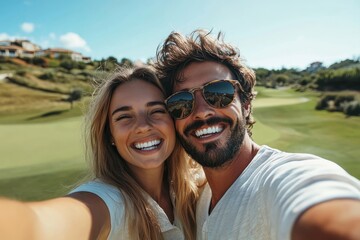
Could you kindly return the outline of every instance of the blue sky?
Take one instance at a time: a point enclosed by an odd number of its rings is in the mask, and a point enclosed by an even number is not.
[[[225,33],[225,40],[236,45],[249,66],[276,69],[284,67],[302,69],[315,61],[320,61],[327,65],[348,58],[352,59],[360,57],[360,0],[304,0],[300,1],[282,0],[263,1],[257,0],[184,0],[180,1],[160,0],[147,1],[143,0],[69,0],[56,1],[52,0],[5,0],[1,2],[0,27],[0,40],[7,38],[25,38],[30,40],[44,48],[51,47],[65,47],[82,53],[95,59],[107,58],[113,56],[119,59],[126,57],[135,61],[139,59],[145,61],[150,57],[154,57],[158,46],[167,36],[172,31],[177,31],[187,34],[198,28],[211,29],[215,32],[221,31]]]

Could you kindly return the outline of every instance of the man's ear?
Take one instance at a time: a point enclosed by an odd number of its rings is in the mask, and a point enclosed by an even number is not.
[[[245,117],[249,117],[251,110],[251,103],[252,102],[248,101],[244,103],[243,106],[244,113],[243,113]]]

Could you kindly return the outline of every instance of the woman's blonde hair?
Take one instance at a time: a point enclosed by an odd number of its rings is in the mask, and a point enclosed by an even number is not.
[[[125,201],[126,221],[127,226],[131,239],[163,239],[160,228],[153,210],[147,201],[144,191],[131,175],[124,160],[119,154],[116,148],[112,146],[108,115],[111,99],[115,89],[123,83],[135,79],[143,80],[152,84],[157,87],[164,93],[159,81],[154,71],[147,67],[139,67],[137,68],[127,68],[119,69],[113,74],[102,82],[95,90],[91,100],[86,118],[85,138],[86,148],[86,157],[92,162],[93,177],[115,186],[122,192]],[[175,206],[175,213],[179,218],[182,223],[185,239],[195,239],[196,228],[195,209],[196,201],[198,197],[198,189],[194,177],[191,173],[192,163],[190,159],[186,156],[182,147],[177,142],[174,151],[165,163],[167,167],[165,174],[164,179],[170,183],[175,193],[176,202]]]

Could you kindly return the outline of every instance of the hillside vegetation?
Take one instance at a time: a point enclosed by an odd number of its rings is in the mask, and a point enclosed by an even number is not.
[[[98,61],[88,62],[90,63],[76,62],[70,60],[68,56],[62,56],[58,59],[54,59],[45,57],[37,58],[23,58],[25,59],[0,57],[0,76],[6,74],[7,76],[0,80],[0,116],[7,116],[17,114],[22,114],[39,110],[48,110],[53,109],[64,110],[72,107],[74,101],[78,101],[92,94],[94,84],[98,83],[105,76],[119,66],[130,66],[134,63],[125,58],[118,62],[116,58],[112,57]]]
[[[314,107],[317,110],[326,110],[332,112],[342,112],[347,116],[360,116],[360,63],[359,59],[355,60],[349,59],[332,64],[328,67],[324,67],[321,62],[316,62],[309,65],[309,67],[304,70],[291,69],[269,70],[263,68],[255,69],[257,76],[257,85],[269,88],[290,87],[300,92],[309,91],[314,91],[320,93],[320,97],[317,103]]]

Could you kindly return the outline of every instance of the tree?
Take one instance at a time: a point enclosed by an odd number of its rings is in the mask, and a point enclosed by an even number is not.
[[[71,106],[71,109],[73,109],[73,102],[76,101],[80,100],[82,97],[83,91],[80,89],[73,89],[70,93],[68,97],[67,101],[70,102]]]
[[[118,62],[116,58],[112,56],[109,56],[106,61],[110,62],[115,63],[117,64]]]
[[[133,67],[133,63],[130,59],[126,58],[122,58],[120,64],[121,66],[128,67]]]

